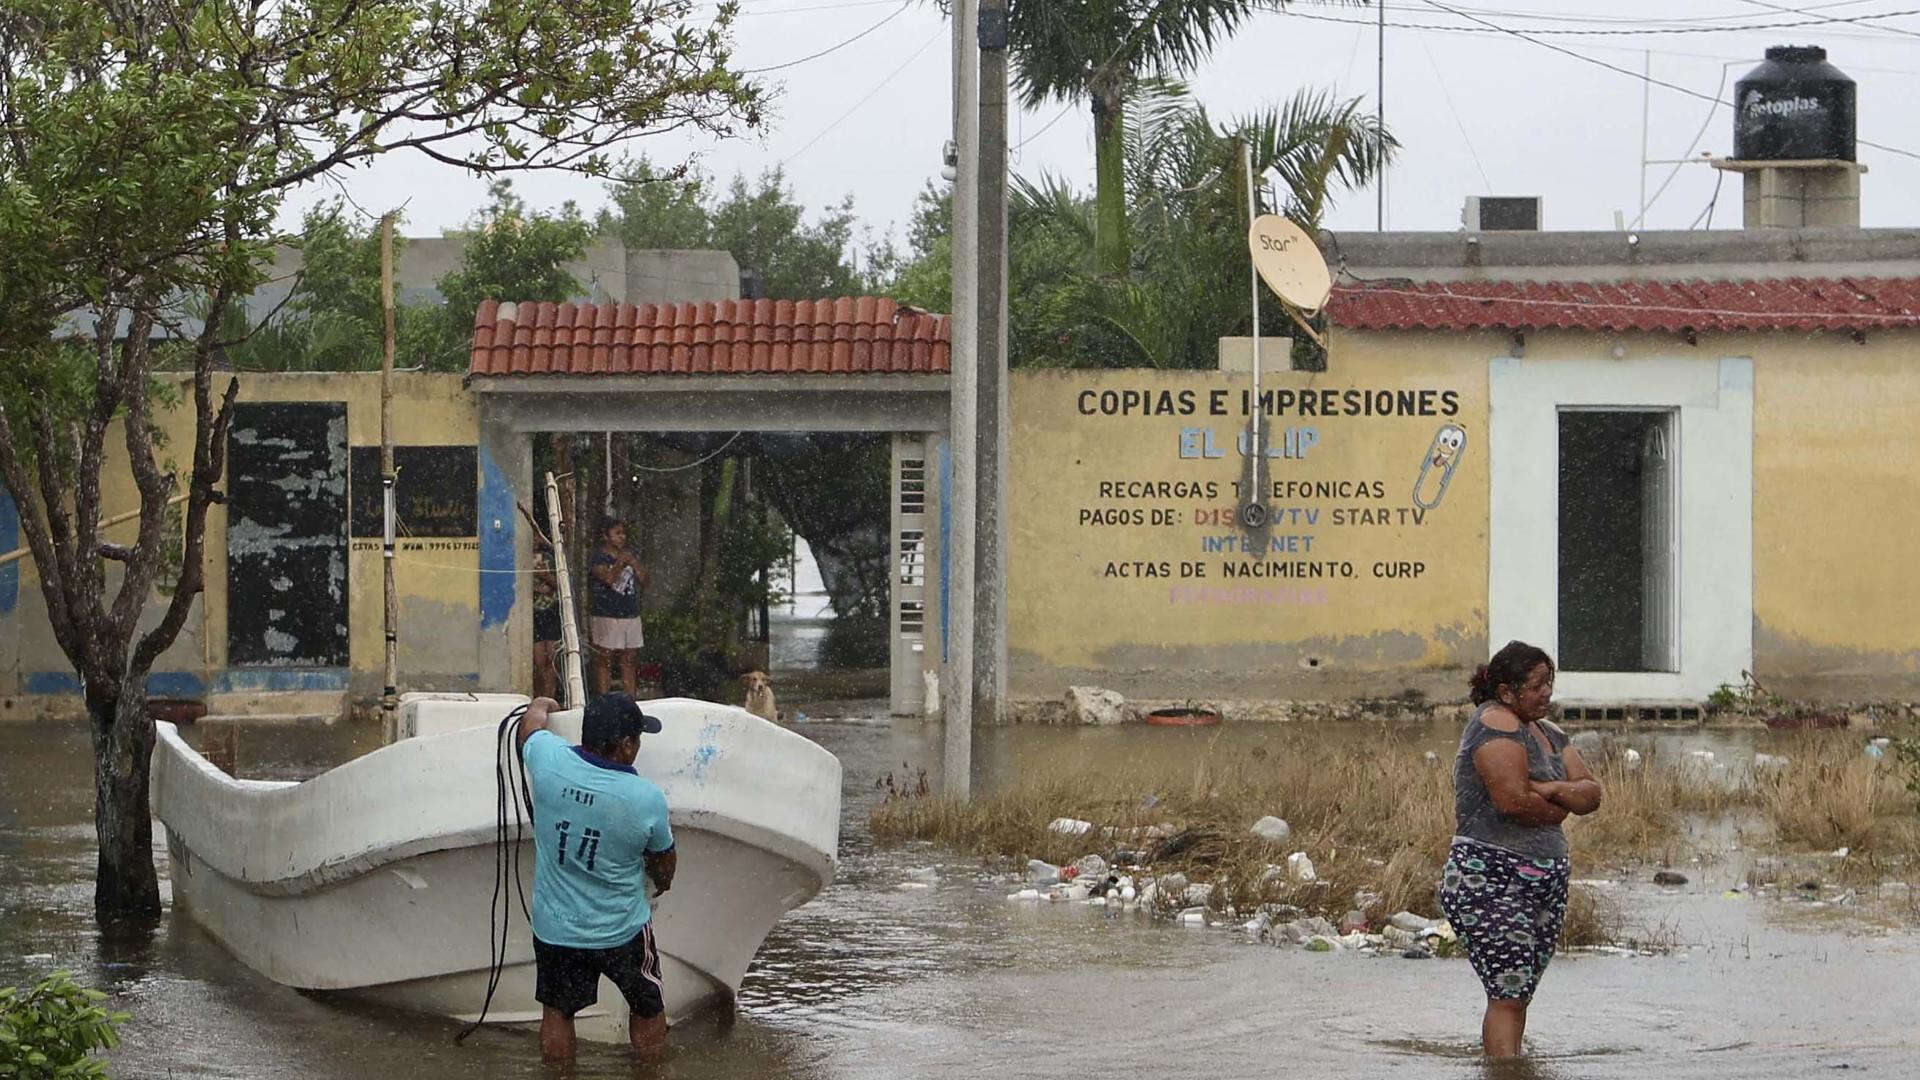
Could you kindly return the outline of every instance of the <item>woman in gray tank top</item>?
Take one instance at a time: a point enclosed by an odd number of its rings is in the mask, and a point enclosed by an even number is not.
[[[1439,902],[1465,949],[1488,997],[1482,1028],[1483,1049],[1488,1058],[1520,1055],[1528,1005],[1557,945],[1565,913],[1570,870],[1561,822],[1569,814],[1590,814],[1600,806],[1601,790],[1560,728],[1548,721],[1555,667],[1543,649],[1514,640],[1474,673],[1470,688],[1475,710],[1463,732],[1455,763],[1456,829],[1439,890]]]

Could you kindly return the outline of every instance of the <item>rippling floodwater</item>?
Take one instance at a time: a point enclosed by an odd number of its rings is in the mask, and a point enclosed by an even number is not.
[[[938,727],[852,722],[803,724],[801,730],[840,756],[847,774],[841,874],[827,891],[778,925],[743,986],[736,1015],[677,1026],[670,1060],[646,1074],[673,1077],[1127,1076],[1475,1078],[1479,990],[1465,963],[1322,955],[1250,944],[1238,933],[1159,926],[1099,908],[1007,904],[1007,882],[927,847],[876,851],[864,827],[881,776],[938,765]],[[252,975],[184,918],[170,915],[153,938],[129,944],[102,938],[91,919],[92,834],[89,753],[80,727],[0,726],[0,985],[63,967],[115,994],[115,1007],[133,1014],[112,1065],[120,1077],[358,1078],[403,1075],[412,1080],[547,1076],[530,1035],[488,1030],[455,1047],[453,1025],[304,996]],[[1677,893],[1634,887],[1623,894],[1634,919],[1664,925],[1691,947],[1667,957],[1570,956],[1557,960],[1532,1011],[1533,1075],[1544,1077],[1802,1077],[1841,1065],[1889,1076],[1912,1076],[1920,1049],[1909,1015],[1920,990],[1920,937],[1794,917],[1775,902],[1722,898],[1735,870],[1693,871],[1696,883]],[[194,739],[230,745],[243,776],[299,779],[377,746],[377,729],[201,725]],[[1025,750],[1071,742],[1092,766],[1138,754],[1194,753],[1203,743],[1194,732],[1023,728],[982,732],[976,744],[977,784],[992,785]],[[1745,732],[1660,736],[1672,749],[1711,748],[1724,759],[1767,747]],[[620,1050],[584,1045],[578,1077],[633,1076]],[[907,868],[939,864],[938,888],[901,890]],[[1452,730],[1394,728],[1394,735],[1446,750]],[[1327,739],[1360,745],[1383,730],[1358,725],[1327,728]],[[1270,738],[1270,728],[1228,730],[1234,742]],[[860,706],[809,710],[862,718]]]

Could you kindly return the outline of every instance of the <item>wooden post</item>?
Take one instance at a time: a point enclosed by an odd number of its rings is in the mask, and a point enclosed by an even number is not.
[[[381,466],[383,507],[384,682],[382,709],[388,741],[397,739],[397,595],[395,573],[395,472],[392,418],[393,374],[396,345],[396,317],[394,295],[393,241],[394,213],[390,212],[381,218],[380,247],[380,273],[383,314],[383,340],[381,390]]]
[[[545,478],[550,532],[554,553],[554,570],[559,592],[560,613],[562,622],[562,648],[561,663],[563,670],[564,705],[568,708],[584,707],[585,694],[581,663],[579,634],[575,616],[574,595],[563,535],[559,488],[553,473],[548,471]]]

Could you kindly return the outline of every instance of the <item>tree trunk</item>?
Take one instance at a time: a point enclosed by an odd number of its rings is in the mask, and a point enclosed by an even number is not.
[[[98,851],[95,899],[96,918],[103,924],[155,920],[162,910],[153,851],[153,828],[149,797],[149,767],[156,729],[148,713],[143,680],[131,680],[131,684],[86,691],[94,754],[96,794],[95,823]]]
[[[1092,95],[1092,106],[1096,147],[1095,234],[1095,260],[1098,273],[1106,277],[1124,277],[1130,270],[1130,254],[1124,176],[1125,161],[1124,102],[1123,86],[1118,79],[1104,78],[1096,81]]]

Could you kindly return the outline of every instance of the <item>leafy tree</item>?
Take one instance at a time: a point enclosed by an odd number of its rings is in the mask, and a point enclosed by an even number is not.
[[[1089,102],[1094,117],[1096,257],[1100,273],[1114,278],[1126,274],[1132,264],[1124,174],[1126,170],[1126,110],[1140,80],[1180,77],[1190,72],[1217,44],[1258,11],[1282,8],[1286,0],[1048,0],[1044,3],[1011,4],[1007,35],[1015,84],[1023,105],[1032,110],[1053,102]]]
[[[559,302],[579,295],[585,286],[564,268],[566,263],[582,257],[594,232],[575,204],[567,201],[557,213],[528,212],[523,201],[511,192],[511,182],[502,178],[489,189],[492,200],[467,229],[453,234],[466,238],[461,266],[437,280],[444,303],[442,346],[435,355],[453,358],[435,365],[439,370],[463,370],[467,363],[467,347],[473,333],[473,314],[484,299]]]
[[[659,174],[642,161],[609,190],[615,208],[600,215],[600,227],[618,236],[629,249],[707,247],[729,251],[741,268],[760,271],[764,295],[776,299],[830,298],[871,292],[893,275],[895,258],[888,243],[867,241],[861,234],[851,197],[824,209],[812,223],[778,167],[751,179],[737,174],[723,193],[703,173]],[[864,244],[865,269],[855,261]]]
[[[727,67],[732,3],[698,26],[690,0],[189,0],[6,0],[0,11],[0,406],[0,469],[37,568],[54,636],[80,677],[94,741],[98,851],[95,906],[102,919],[154,916],[160,909],[148,799],[148,766],[155,733],[145,701],[145,676],[180,631],[203,584],[206,509],[219,499],[235,381],[216,391],[216,357],[231,345],[229,315],[260,281],[275,240],[274,217],[290,189],[400,149],[484,173],[553,168],[608,176],[619,148],[647,134],[683,128],[720,136],[759,122],[760,92]],[[155,619],[141,620],[166,559],[167,505],[184,480],[156,460],[150,382],[159,362],[174,349],[189,352],[192,441],[179,449],[188,466],[179,583]],[[138,537],[130,546],[104,542],[100,528],[110,428],[139,497]]]
[[[1013,363],[1025,366],[1161,367],[1206,368],[1216,365],[1219,336],[1249,332],[1246,195],[1241,145],[1250,144],[1257,175],[1277,177],[1279,188],[1255,192],[1262,210],[1283,212],[1312,233],[1339,192],[1369,184],[1397,145],[1354,100],[1341,100],[1323,91],[1303,91],[1285,103],[1220,125],[1176,83],[1141,84],[1135,91],[1136,123],[1126,137],[1128,215],[1139,258],[1134,271],[1117,279],[1104,274],[1099,262],[1095,202],[1058,179],[1015,180],[1010,209],[1010,344]],[[901,292],[937,301],[949,284],[947,251],[939,232],[946,220],[928,210],[915,219],[913,256],[900,276]],[[1277,304],[1262,305],[1262,335],[1290,335],[1294,326]],[[923,209],[937,197],[922,195]]]

